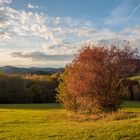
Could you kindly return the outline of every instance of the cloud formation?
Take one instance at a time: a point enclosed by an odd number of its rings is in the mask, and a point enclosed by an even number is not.
[[[63,54],[63,55],[58,54],[54,55],[49,55],[42,52],[36,52],[38,51],[34,52],[30,52],[26,53],[18,52],[13,52],[11,55],[11,56],[21,58],[31,58],[32,60],[39,61],[67,61],[71,59],[72,57],[72,55],[67,55]]]
[[[130,26],[124,27],[119,31],[115,31],[110,28],[107,28],[106,26],[99,29],[94,26],[94,22],[86,19],[78,19],[70,17],[58,17],[60,16],[55,17],[47,15],[47,13],[42,13],[37,5],[30,3],[26,4],[26,9],[18,9],[14,8],[9,5],[12,1],[10,0],[0,0],[1,7],[0,8],[0,51],[4,48],[8,49],[2,52],[5,58],[12,60],[15,62],[18,60],[24,59],[26,58],[31,60],[30,64],[39,64],[34,62],[39,62],[42,66],[46,61],[50,64],[53,62],[54,65],[61,61],[60,65],[65,65],[80,48],[82,43],[92,41],[101,43],[108,42],[112,43],[117,42],[124,40],[128,40],[133,46],[139,48],[140,38],[140,26]],[[113,9],[109,17],[105,18],[105,25],[109,25],[109,27],[116,25],[119,25],[129,19],[132,19],[139,9],[139,5],[134,7],[128,0],[123,0],[120,5]],[[39,9],[40,10],[34,10],[32,9]]]
[[[12,0],[0,0],[0,4],[8,4],[12,3]]]
[[[0,17],[0,29],[4,28],[6,25],[6,20],[2,17]]]
[[[39,9],[39,6],[35,5],[31,4],[33,3],[28,3],[27,6],[28,8],[33,9]]]

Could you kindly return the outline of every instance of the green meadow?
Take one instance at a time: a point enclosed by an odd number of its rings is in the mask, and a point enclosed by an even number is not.
[[[79,116],[73,113],[67,111],[63,109],[57,104],[10,104],[0,105],[0,140],[71,140],[75,139],[80,140],[108,140],[140,140],[140,102],[124,102],[121,107],[121,112],[109,114],[105,117],[99,118],[96,116],[92,116],[90,119],[83,115]]]

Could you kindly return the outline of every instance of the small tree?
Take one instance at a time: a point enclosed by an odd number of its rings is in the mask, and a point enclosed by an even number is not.
[[[121,80],[125,78],[133,71],[135,67],[136,51],[127,45],[123,47],[118,47],[111,45],[110,47],[104,46],[97,46],[93,45],[93,46],[89,44],[84,46],[75,57],[73,61],[68,65],[67,65],[65,69],[65,73],[62,76],[62,80],[58,88],[59,95],[58,96],[58,100],[63,104],[65,108],[70,109],[76,111],[85,112],[89,112],[89,113],[93,112],[102,111],[114,111],[118,109],[121,102],[121,98],[122,94],[121,89]]]

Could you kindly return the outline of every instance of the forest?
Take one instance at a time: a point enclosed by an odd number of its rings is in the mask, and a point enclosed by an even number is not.
[[[33,75],[29,74],[25,75],[12,74],[8,74],[1,72],[0,75],[0,103],[4,104],[11,103],[56,103],[57,101],[56,97],[58,93],[57,90],[59,85],[62,80],[62,74],[64,73],[56,73],[49,75]],[[140,81],[140,77],[138,76],[134,76],[134,75],[124,81],[124,86],[123,91],[124,89],[124,94],[122,98],[123,100],[127,100],[131,101],[135,100],[136,101],[140,100],[140,87],[139,83]]]
[[[10,75],[3,73],[1,73],[0,76],[0,103],[52,103],[56,102],[56,101],[55,97],[57,93],[56,88],[58,87],[60,74],[56,73],[51,75],[32,75],[28,74],[26,75],[22,75],[10,74]]]

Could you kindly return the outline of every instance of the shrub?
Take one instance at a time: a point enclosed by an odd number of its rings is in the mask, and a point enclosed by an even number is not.
[[[127,77],[131,71],[135,68],[135,65],[136,51],[132,49],[127,45],[124,47],[118,47],[111,45],[110,47],[104,46],[93,46],[89,45],[84,46],[75,57],[71,63],[67,65],[65,69],[65,73],[62,75],[62,79],[58,89],[59,94],[57,98],[64,106],[66,108],[75,111],[86,113],[91,113],[100,111],[107,112],[114,111],[118,109],[121,102],[121,98],[122,94],[121,89],[121,84],[120,84],[122,79]]]

